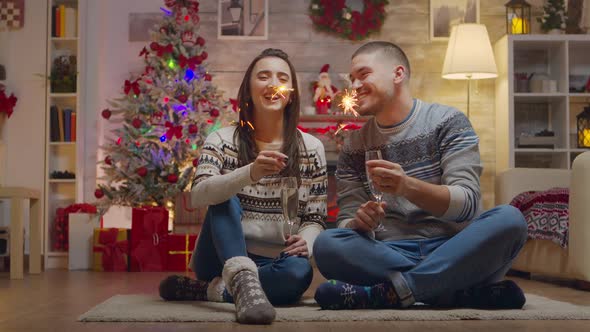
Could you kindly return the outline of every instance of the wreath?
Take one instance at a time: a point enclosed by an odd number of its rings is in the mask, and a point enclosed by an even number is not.
[[[364,8],[362,13],[352,9],[346,5],[345,0],[312,0],[310,4],[310,17],[315,27],[320,30],[332,32],[351,40],[361,40],[366,38],[369,34],[379,31],[383,23],[385,16],[385,11],[384,7],[389,3],[389,0],[357,0],[363,2]]]

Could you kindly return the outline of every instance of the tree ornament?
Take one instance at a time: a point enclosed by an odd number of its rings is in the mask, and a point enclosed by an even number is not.
[[[193,167],[197,167],[199,163],[199,162],[198,158],[194,158],[196,159],[192,159],[194,160],[192,161]]]
[[[206,74],[205,76],[205,80],[207,81],[211,81],[212,80],[212,76],[210,74]]]
[[[188,129],[190,134],[194,134],[198,133],[198,126],[194,124],[190,124]]]
[[[96,189],[94,193],[95,197],[98,199],[102,198],[103,196],[104,198],[104,194],[103,190],[99,189]]]
[[[112,158],[109,156],[107,156],[104,161],[106,161],[104,162],[108,165],[112,165]]]
[[[104,109],[101,113],[101,115],[103,118],[108,120],[111,117],[112,113],[109,109]]]
[[[210,112],[210,116],[215,118],[219,116],[220,114],[219,110],[217,109],[212,109]]]
[[[141,177],[145,177],[147,175],[148,171],[146,167],[142,166],[143,167],[139,167],[136,171],[136,175],[137,174]]]
[[[187,95],[183,93],[176,97],[177,100],[184,104],[185,103],[187,102],[188,98],[188,96]]]
[[[137,129],[139,129],[142,125],[142,121],[138,118],[134,118],[132,122],[132,126]]]
[[[202,59],[202,60],[206,60],[208,57],[208,53],[205,51],[203,51],[200,56]]]
[[[175,174],[169,174],[167,177],[167,181],[170,183],[176,183],[178,180],[178,176]]]
[[[196,41],[197,45],[201,46],[201,47],[205,45],[205,39],[199,36]]]

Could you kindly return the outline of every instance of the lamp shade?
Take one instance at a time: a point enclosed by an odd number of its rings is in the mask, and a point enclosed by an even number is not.
[[[443,66],[442,77],[446,79],[485,79],[497,77],[497,69],[491,45],[485,25],[481,24],[460,24],[452,27],[451,33]]]

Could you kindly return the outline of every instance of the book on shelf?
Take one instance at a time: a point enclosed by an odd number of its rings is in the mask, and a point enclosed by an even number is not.
[[[50,108],[50,136],[51,142],[76,142],[76,113],[73,109],[68,107],[63,109],[60,107],[53,104]]]
[[[72,7],[67,7],[63,4],[52,6],[52,10],[51,15],[52,20],[51,29],[52,33],[52,37],[63,38],[61,37],[69,38],[73,38],[77,36],[77,9]]]

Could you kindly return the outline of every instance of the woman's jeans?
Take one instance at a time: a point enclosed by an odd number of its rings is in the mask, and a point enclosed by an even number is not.
[[[258,267],[259,279],[269,301],[274,305],[291,304],[297,302],[310,285],[313,277],[313,271],[309,261],[306,257],[290,256],[284,253],[275,258],[271,258],[254,255],[247,252],[241,221],[241,206],[238,198],[234,196],[227,201],[216,205],[209,206],[208,211],[195,248],[190,265],[198,280],[210,281],[214,278],[221,276],[225,261],[233,257],[242,256],[249,256]]]

